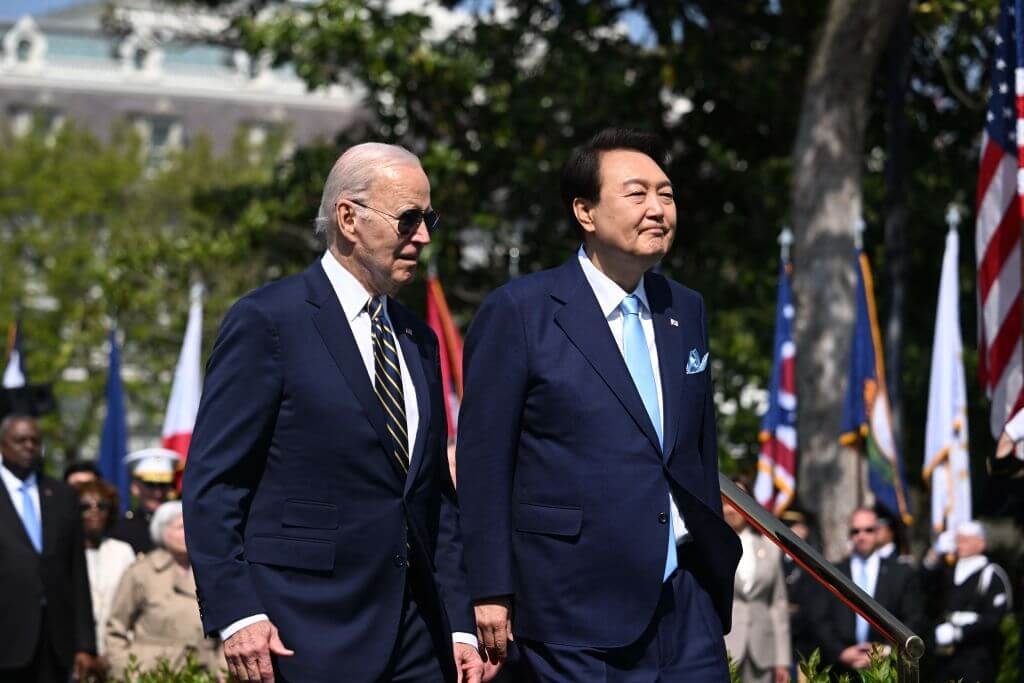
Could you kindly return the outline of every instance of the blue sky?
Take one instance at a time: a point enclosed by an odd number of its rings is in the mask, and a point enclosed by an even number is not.
[[[0,18],[7,19],[15,19],[25,14],[39,15],[51,10],[74,4],[82,0],[3,0],[0,4]]]
[[[40,15],[52,10],[82,2],[84,0],[0,0],[0,19],[16,19],[25,14]],[[650,30],[645,19],[636,13],[627,13],[625,20],[633,39],[641,42],[650,39]]]

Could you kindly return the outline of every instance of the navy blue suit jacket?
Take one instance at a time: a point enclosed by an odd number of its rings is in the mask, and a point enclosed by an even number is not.
[[[466,589],[453,488],[445,454],[446,432],[436,336],[423,323],[392,299],[388,311],[417,393],[420,421],[408,479],[401,476],[390,449],[383,413],[342,308],[319,262],[302,274],[266,286],[240,299],[225,316],[208,365],[206,380],[185,472],[183,492],[187,540],[205,630],[212,634],[243,617],[266,612],[296,655],[276,662],[286,678],[297,680],[377,680],[388,662],[398,634],[408,572],[419,572],[431,589],[427,598],[417,597],[438,642],[451,643],[451,631],[476,632]],[[450,649],[438,653],[450,676],[455,676]]]
[[[494,291],[484,302],[467,334],[465,350],[465,391],[460,418],[457,465],[470,595],[476,600],[512,594],[514,634],[542,642],[585,647],[619,647],[635,642],[652,619],[662,590],[670,484],[692,538],[700,565],[690,568],[706,592],[704,610],[729,630],[733,577],[741,551],[738,538],[723,521],[718,476],[716,434],[710,370],[688,375],[684,366],[692,348],[705,355],[708,343],[702,298],[693,291],[652,272],[644,277],[657,343],[664,408],[664,437],[668,453],[664,458],[658,437],[591,287],[575,256],[561,267],[519,278]]]

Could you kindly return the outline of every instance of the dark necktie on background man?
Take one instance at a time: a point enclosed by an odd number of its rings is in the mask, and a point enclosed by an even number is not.
[[[385,297],[381,296],[370,299],[368,306],[368,311],[371,318],[372,340],[375,370],[374,389],[384,409],[387,429],[394,442],[394,456],[406,473],[409,467],[409,445],[401,371],[398,356],[397,345],[383,314]]]

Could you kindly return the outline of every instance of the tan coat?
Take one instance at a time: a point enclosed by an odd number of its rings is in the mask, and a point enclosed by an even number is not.
[[[142,557],[126,570],[116,593],[105,631],[106,652],[111,668],[111,677],[121,678],[133,654],[138,658],[142,672],[153,667],[164,657],[175,667],[183,665],[190,651],[197,661],[211,671],[217,672],[226,668],[219,640],[204,638],[197,606],[194,580],[191,573],[184,573],[166,550],[157,549]]]
[[[745,529],[742,534],[750,534],[749,541],[754,557],[754,572],[748,586],[737,576],[735,580],[735,590],[732,617],[732,630],[726,637],[726,646],[732,658],[739,663],[749,657],[760,670],[780,666],[789,667],[791,660],[788,603],[780,551],[775,545],[759,534]]]

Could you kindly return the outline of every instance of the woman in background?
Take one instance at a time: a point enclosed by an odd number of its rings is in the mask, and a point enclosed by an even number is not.
[[[100,479],[78,481],[72,484],[78,493],[83,526],[86,563],[97,635],[98,654],[102,658],[105,653],[103,639],[104,629],[119,582],[124,572],[135,560],[136,556],[130,545],[108,536],[110,530],[116,521],[119,501],[116,489],[109,483]]]
[[[725,636],[727,650],[735,663],[743,683],[784,683],[790,680],[791,651],[787,594],[780,551],[775,545],[753,530],[736,510],[728,504],[724,506],[724,519],[740,537],[743,553],[735,575],[731,632]],[[734,479],[735,484],[749,493],[750,487],[742,480]]]
[[[142,557],[124,573],[107,623],[105,640],[112,677],[122,677],[133,654],[139,661],[139,671],[154,669],[161,659],[166,659],[173,668],[180,668],[191,653],[199,665],[211,672],[217,672],[224,666],[219,640],[204,637],[197,607],[195,585],[185,543],[181,501],[169,501],[157,507],[150,524],[150,533],[156,548]]]

